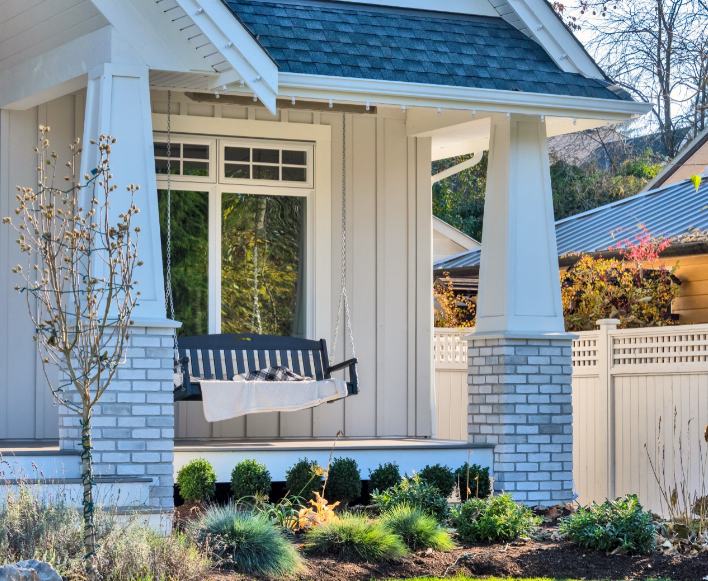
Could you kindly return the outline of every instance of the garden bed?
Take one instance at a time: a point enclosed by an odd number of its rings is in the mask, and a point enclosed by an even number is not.
[[[457,565],[449,569],[447,576],[453,578],[460,575],[525,578],[544,577],[563,579],[591,579],[598,580],[641,579],[702,580],[708,573],[708,552],[694,557],[656,555],[632,557],[620,555],[606,555],[598,551],[585,550],[567,542],[520,540],[505,549],[506,545],[466,545],[448,553],[420,552],[411,555],[402,562],[373,564],[347,562],[333,556],[306,556],[304,570],[294,578],[304,581],[357,581],[371,579],[402,579],[420,577],[442,577],[448,568],[459,558]],[[226,572],[216,572],[209,576],[215,581],[260,580],[265,578]],[[465,558],[461,556],[466,553],[475,555]]]

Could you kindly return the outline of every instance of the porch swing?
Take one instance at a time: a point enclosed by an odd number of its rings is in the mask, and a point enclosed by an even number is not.
[[[175,365],[174,401],[203,401],[203,386],[218,384],[221,390],[229,389],[229,382],[244,381],[239,376],[256,373],[274,367],[284,368],[309,380],[307,384],[331,382],[333,373],[348,369],[348,380],[344,381],[346,388],[337,390],[336,395],[327,397],[326,403],[359,393],[356,357],[346,289],[346,196],[344,114],[343,116],[341,277],[341,286],[332,349],[329,356],[325,339],[319,341],[293,337],[257,334],[214,334],[174,338]],[[171,182],[170,175],[171,147],[171,91],[168,91],[167,124],[167,144],[166,301],[170,319],[175,320],[172,286],[171,259]],[[334,360],[342,317],[344,317],[351,344],[352,358],[335,365]],[[253,319],[260,331],[260,312],[257,293],[257,246],[256,242],[254,261],[254,294]],[[299,408],[287,407],[249,410],[248,414],[263,411],[285,411],[315,407],[325,402],[313,399],[312,405],[307,402]],[[272,381],[250,380],[249,386],[265,393],[276,384]],[[286,391],[277,393],[287,394],[289,389],[297,390],[301,381],[289,381]]]

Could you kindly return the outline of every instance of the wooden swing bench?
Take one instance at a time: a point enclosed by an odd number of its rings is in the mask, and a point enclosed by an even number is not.
[[[215,334],[179,338],[178,350],[182,376],[182,385],[176,387],[174,393],[174,401],[202,401],[200,380],[231,380],[238,375],[263,369],[272,366],[283,366],[300,375],[318,380],[330,379],[333,372],[348,368],[347,395],[356,395],[358,391],[357,359],[353,358],[338,364],[330,366],[328,361],[326,340],[319,341],[290,337],[248,334]],[[297,382],[293,382],[293,386],[297,387]]]

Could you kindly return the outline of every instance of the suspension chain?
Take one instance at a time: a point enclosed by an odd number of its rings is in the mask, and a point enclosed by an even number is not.
[[[170,317],[174,322],[175,316],[173,297],[171,269],[171,91],[168,91],[167,96],[167,230],[166,253],[166,306]],[[179,358],[177,334],[175,330],[174,337],[174,348],[175,372],[179,367],[177,362]]]
[[[338,304],[338,309],[333,342],[330,357],[330,365],[334,365],[334,360],[338,339],[339,329],[343,307],[351,348],[352,357],[355,357],[355,347],[349,309],[346,285],[346,173],[345,169],[346,159],[346,116],[343,112],[342,119],[343,119],[342,138],[342,207],[341,218],[342,224],[341,247],[341,289]]]

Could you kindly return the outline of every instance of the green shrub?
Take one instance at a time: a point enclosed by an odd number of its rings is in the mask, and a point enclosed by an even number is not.
[[[186,501],[201,501],[210,499],[214,496],[216,487],[216,475],[211,464],[205,459],[199,458],[191,461],[180,469],[177,476],[177,483],[181,497]]]
[[[491,493],[491,489],[489,477],[489,468],[480,466],[475,463],[469,466],[469,480],[470,498],[487,498]],[[460,498],[463,503],[468,499],[467,489],[468,477],[468,464],[464,463],[455,473],[456,482],[459,486]]]
[[[324,497],[333,502],[339,501],[344,507],[353,500],[361,496],[361,476],[356,461],[351,458],[335,458],[331,464],[328,477]]]
[[[233,504],[223,506],[214,506],[208,509],[201,518],[190,523],[188,530],[196,540],[209,546],[212,550],[226,565],[243,574],[257,574],[281,577],[293,574],[301,568],[301,558],[295,548],[286,538],[284,530],[276,525],[264,514],[241,510]]]
[[[379,464],[378,468],[372,471],[369,471],[369,492],[379,491],[383,491],[400,483],[402,479],[400,475],[399,467],[395,462],[393,463]]]
[[[233,469],[231,475],[231,489],[234,495],[237,499],[249,496],[262,499],[267,498],[271,490],[271,477],[269,472],[264,465],[259,463],[254,459],[240,461]]]
[[[607,501],[600,505],[594,503],[582,508],[575,514],[563,520],[558,531],[567,538],[584,547],[609,552],[619,548],[624,554],[647,554],[653,551],[655,543],[655,530],[652,523],[651,511],[644,511],[636,495],[628,495],[613,501]]]
[[[411,477],[404,477],[399,484],[379,493],[372,494],[372,503],[383,513],[387,512],[396,507],[402,505],[417,507],[434,517],[439,522],[445,521],[449,516],[450,512],[447,500],[436,487],[421,481],[418,475]]]
[[[442,528],[434,518],[417,507],[411,507],[407,505],[398,505],[382,516],[382,523],[394,533],[400,536],[409,549],[414,551],[431,548],[437,551],[450,551],[456,546],[452,540],[449,533]]]
[[[346,515],[340,520],[324,524],[310,529],[306,535],[306,550],[320,554],[339,554],[348,560],[369,562],[373,563],[389,560],[397,560],[403,558],[408,551],[401,537],[393,533],[380,522],[358,515]]]
[[[533,514],[529,508],[515,502],[509,493],[498,496],[494,496],[483,499],[473,498],[463,503],[454,516],[453,522],[456,526],[459,537],[463,540],[473,542],[507,542],[515,540],[521,537],[530,535],[540,522]]]
[[[313,491],[321,489],[323,482],[323,478],[318,472],[319,467],[316,461],[311,461],[306,458],[303,458],[286,471],[286,487],[289,491],[291,496],[302,497],[305,501],[314,499]]]
[[[456,479],[454,473],[449,467],[436,464],[432,466],[428,465],[419,472],[420,480],[434,486],[447,498],[452,494],[456,484]]]

